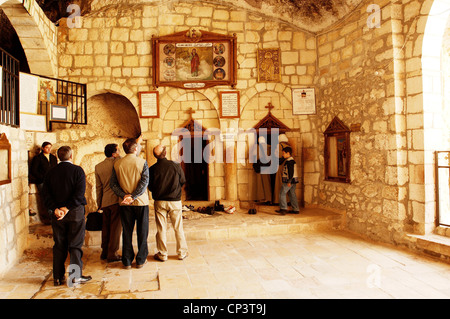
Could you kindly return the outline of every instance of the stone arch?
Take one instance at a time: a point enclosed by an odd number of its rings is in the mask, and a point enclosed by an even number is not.
[[[422,55],[421,59],[422,65],[423,111],[424,123],[423,128],[424,172],[425,204],[424,215],[421,219],[424,224],[424,232],[434,231],[436,211],[434,184],[435,179],[434,174],[434,151],[441,150],[448,150],[450,146],[450,136],[448,135],[449,127],[442,121],[445,102],[442,73],[442,53],[444,34],[450,19],[450,2],[443,0],[434,0],[430,10],[424,32],[422,47]],[[442,149],[443,146],[448,149]]]
[[[202,125],[206,128],[220,128],[219,114],[218,113],[217,107],[206,94],[198,91],[191,91],[185,92],[184,90],[183,94],[173,95],[168,94],[168,96],[172,96],[172,100],[170,104],[164,104],[168,106],[161,111],[161,116],[163,123],[169,121],[173,121],[173,125],[167,126],[163,125],[163,134],[171,133],[168,130],[181,127],[185,122],[189,120],[191,116],[187,111],[191,108],[197,113],[193,113],[192,117],[196,119],[202,119]]]
[[[275,108],[271,111],[273,115],[284,122],[288,127],[294,127],[294,118],[290,117],[288,118],[283,114],[292,110],[291,100],[292,102],[291,88],[279,83],[259,83],[253,88],[251,88],[243,92],[240,103],[243,107],[241,110],[241,117],[239,120],[239,125],[244,129],[249,129],[259,122],[269,111],[264,107],[270,102]]]
[[[56,52],[53,56],[49,51],[53,46],[55,53],[56,51],[56,47],[54,43],[49,43],[51,40],[44,38],[42,31],[36,20],[46,19],[45,14],[39,15],[38,11],[40,10],[37,4],[34,6],[32,11],[34,14],[30,15],[24,7],[21,1],[15,0],[10,0],[1,2],[1,8],[9,19],[17,34],[24,50],[31,73],[47,76],[54,77],[57,75],[55,59],[56,61]],[[52,29],[53,24],[47,19],[50,23],[41,23],[43,28],[47,27]],[[55,33],[55,30],[49,30],[48,29],[48,34]]]
[[[97,136],[110,136],[116,138],[124,138],[137,137],[141,131],[139,117],[135,107],[126,96],[112,92],[107,91],[89,97],[87,101],[88,123],[89,129],[96,132]]]

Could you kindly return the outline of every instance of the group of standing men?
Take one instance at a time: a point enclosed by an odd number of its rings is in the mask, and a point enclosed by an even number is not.
[[[149,168],[146,161],[138,156],[141,149],[139,139],[129,138],[123,144],[125,157],[120,157],[120,151],[117,144],[108,144],[105,148],[106,159],[95,167],[97,198],[98,209],[103,212],[102,245],[101,259],[111,262],[121,261],[126,269],[130,268],[135,258],[136,268],[140,268],[147,262],[148,250],[147,240],[149,231],[149,190],[154,198],[155,218],[157,228],[156,243],[157,252],[153,257],[160,262],[168,259],[168,250],[166,240],[167,218],[171,218],[177,241],[177,253],[180,261],[189,255],[182,224],[181,189],[186,180],[180,165],[166,159],[166,151],[164,146],[158,145],[152,150],[157,162]],[[55,286],[66,284],[64,261],[70,253],[70,269],[74,271],[69,277],[71,283],[85,283],[92,279],[91,276],[82,276],[82,250],[85,234],[86,177],[82,167],[72,164],[73,156],[70,146],[61,146],[57,152],[60,163],[50,168],[45,174],[42,187],[42,193],[45,204],[50,213],[54,241],[53,254],[53,277]],[[135,254],[132,243],[132,236],[135,224],[137,235],[137,254]],[[118,254],[121,232],[122,234],[122,257]]]

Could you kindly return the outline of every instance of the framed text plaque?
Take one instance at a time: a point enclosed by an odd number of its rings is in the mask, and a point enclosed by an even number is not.
[[[139,92],[140,115],[141,118],[158,118],[159,116],[159,92],[157,91],[151,91],[147,92]]]
[[[293,88],[292,93],[293,115],[305,115],[316,114],[315,92],[315,88]]]
[[[240,96],[238,91],[223,91],[219,93],[220,97],[220,117],[223,118],[239,118],[240,116]]]
[[[206,31],[198,31],[193,29],[159,37],[152,36],[152,50],[154,71],[153,74],[153,83],[155,87],[164,86],[168,86],[177,87],[185,89],[200,89],[220,85],[228,85],[234,88],[237,83],[237,39],[236,34],[229,36]]]
[[[68,114],[67,107],[63,105],[50,104],[50,121],[54,121],[67,122],[68,120]]]

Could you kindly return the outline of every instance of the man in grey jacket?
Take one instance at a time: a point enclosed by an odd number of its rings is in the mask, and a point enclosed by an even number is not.
[[[115,160],[120,158],[120,150],[117,144],[109,144],[105,146],[104,151],[106,158],[100,163],[95,166],[97,204],[98,210],[103,212],[102,235],[102,241],[101,245],[102,251],[100,258],[109,262],[121,261],[121,257],[118,253],[122,228],[119,210],[119,198],[110,187],[110,180]]]

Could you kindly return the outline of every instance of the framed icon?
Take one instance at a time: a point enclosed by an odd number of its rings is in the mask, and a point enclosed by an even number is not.
[[[211,32],[192,29],[160,37],[153,36],[152,41],[153,63],[155,70],[153,73],[153,82],[155,87],[164,86],[171,86],[186,89],[200,89],[220,85],[229,85],[234,88],[237,83],[237,63],[236,59],[237,51],[237,39],[236,34],[229,36]]]

